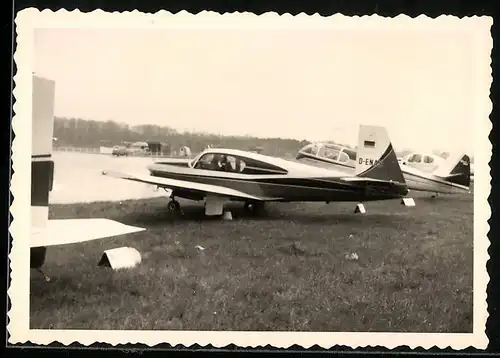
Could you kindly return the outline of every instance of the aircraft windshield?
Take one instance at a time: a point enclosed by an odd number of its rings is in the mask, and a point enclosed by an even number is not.
[[[194,168],[199,159],[200,159],[201,155],[196,156],[194,159],[193,158],[190,162],[190,167]]]

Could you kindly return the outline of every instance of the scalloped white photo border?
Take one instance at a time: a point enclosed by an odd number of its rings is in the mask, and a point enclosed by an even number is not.
[[[390,349],[404,345],[412,348],[421,347],[427,349],[432,347],[462,349],[472,346],[481,349],[488,345],[485,327],[487,316],[486,289],[489,279],[486,267],[489,243],[487,236],[491,211],[487,200],[490,193],[491,181],[489,164],[492,146],[488,138],[492,127],[489,117],[492,108],[489,86],[475,93],[475,167],[474,208],[474,227],[473,330],[471,334],[396,333],[302,332],[192,331],[123,331],[101,330],[51,330],[29,329],[29,246],[31,221],[30,213],[31,143],[31,107],[32,75],[34,64],[34,29],[41,28],[208,28],[235,28],[248,27],[271,28],[373,28],[398,29],[417,28],[440,29],[458,29],[468,31],[476,35],[477,44],[488,53],[477,53],[478,61],[485,61],[480,74],[482,82],[492,83],[491,58],[492,39],[490,31],[493,21],[491,17],[470,17],[440,16],[434,19],[423,15],[414,18],[404,15],[388,18],[375,15],[369,16],[346,16],[339,14],[327,17],[302,14],[297,15],[270,13],[259,15],[248,13],[228,13],[204,12],[194,15],[184,11],[174,14],[165,11],[149,14],[139,12],[109,13],[99,10],[87,13],[76,11],[69,12],[63,9],[56,11],[29,8],[18,13],[15,21],[17,28],[17,48],[14,55],[17,72],[14,77],[14,115],[12,124],[15,137],[12,144],[13,175],[11,181],[11,191],[14,199],[10,209],[13,219],[10,225],[10,231],[13,240],[10,254],[11,282],[8,290],[11,306],[8,316],[9,344],[30,342],[45,345],[57,342],[67,345],[76,342],[86,346],[98,342],[113,344],[141,343],[151,346],[163,343],[188,347],[194,345],[222,347],[232,344],[242,347],[253,347],[270,345],[279,348],[287,348],[295,344],[305,348],[317,345],[327,349],[340,344],[354,348],[370,346],[383,346]]]

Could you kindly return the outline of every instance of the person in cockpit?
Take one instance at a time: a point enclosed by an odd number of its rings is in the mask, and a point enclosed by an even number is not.
[[[217,166],[217,170],[222,171],[226,171],[227,159],[225,155],[218,155],[216,160]]]

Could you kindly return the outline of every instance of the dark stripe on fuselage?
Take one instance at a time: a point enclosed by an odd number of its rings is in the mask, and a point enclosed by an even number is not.
[[[334,178],[292,178],[288,177],[278,178],[260,178],[245,179],[231,178],[220,176],[213,176],[191,173],[175,173],[158,170],[152,170],[150,175],[166,178],[220,186],[237,190],[250,195],[267,198],[282,198],[282,201],[362,201],[379,200],[404,196],[407,191],[405,186],[389,183],[370,183],[369,185],[354,182],[350,183]]]
[[[189,167],[189,162],[174,162],[163,161],[159,161],[154,163],[154,164],[167,165],[169,165],[181,167]]]
[[[43,161],[32,161],[31,188],[31,206],[48,206],[49,200],[49,191],[52,191],[53,182],[54,162],[50,160],[45,160]]]

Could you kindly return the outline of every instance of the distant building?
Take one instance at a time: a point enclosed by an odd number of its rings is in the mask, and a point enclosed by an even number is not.
[[[140,142],[135,142],[130,144],[128,147],[128,152],[132,155],[137,155],[146,154],[150,152],[149,146],[147,142],[143,142],[139,141]]]
[[[152,155],[160,155],[162,152],[162,143],[160,142],[152,141],[148,141],[147,143],[150,151]]]
[[[147,141],[149,148],[152,155],[158,155],[167,156],[171,155],[171,145],[167,143],[158,141]]]
[[[130,145],[130,148],[133,149],[140,149],[145,150],[150,147],[149,146],[147,142],[142,142],[138,141],[140,142],[135,142]]]

